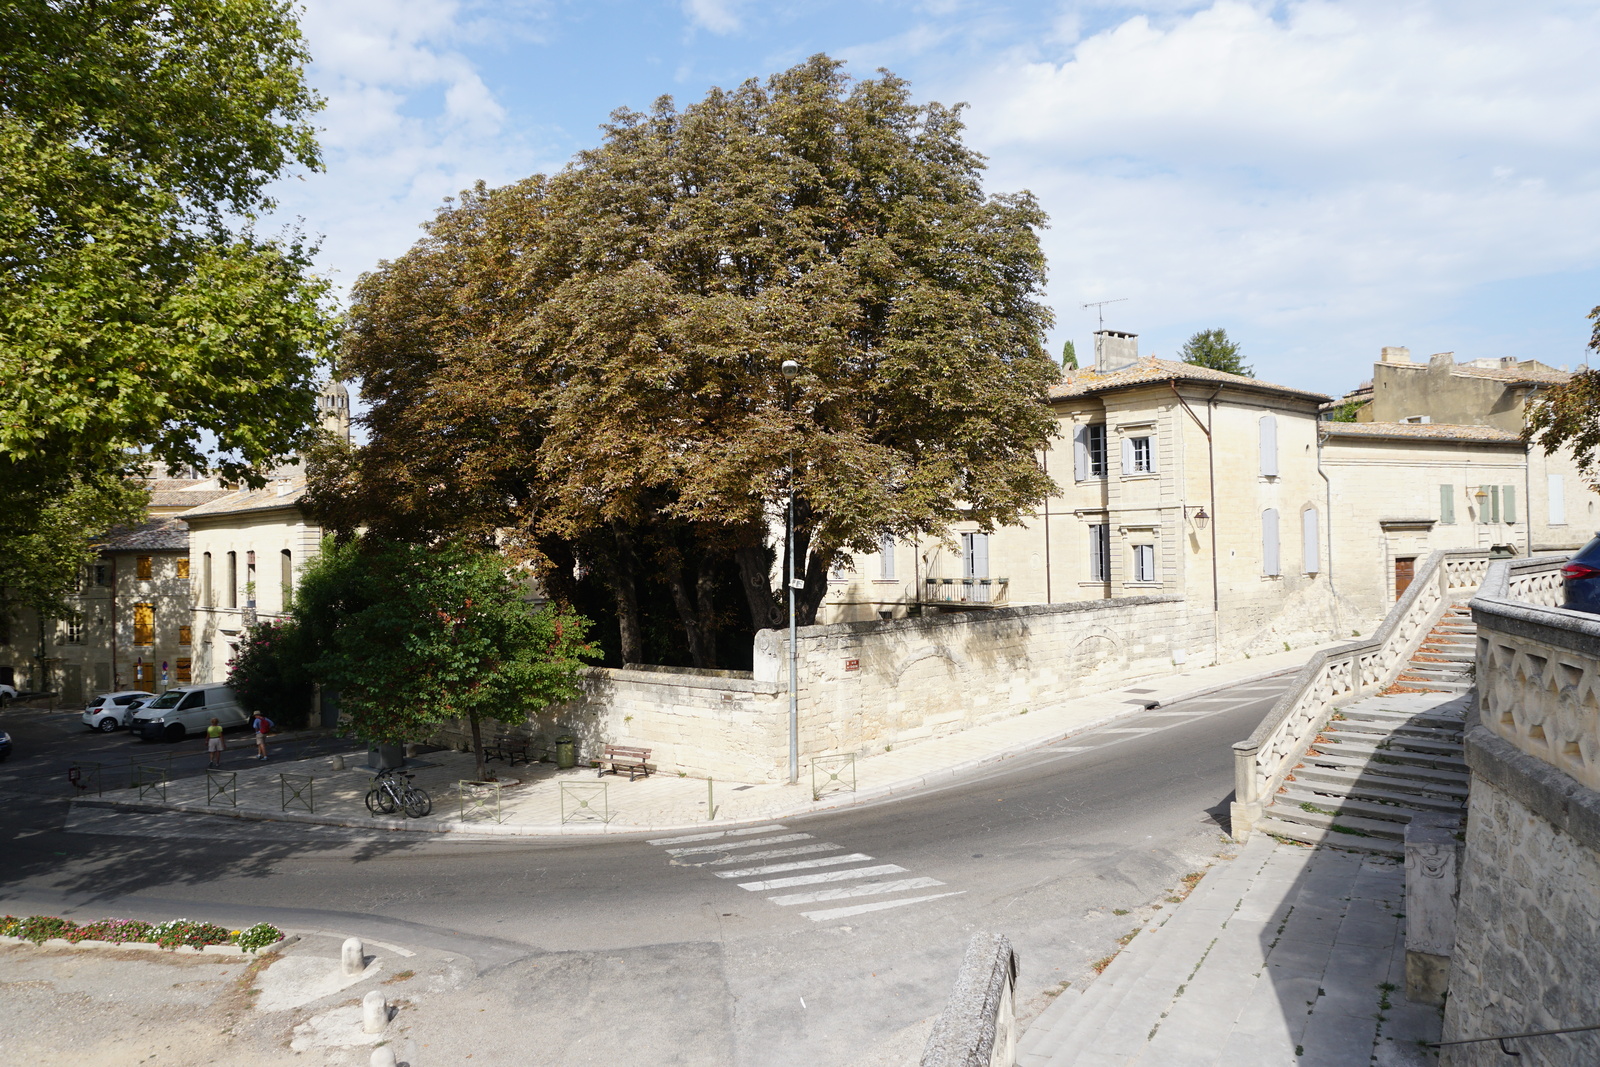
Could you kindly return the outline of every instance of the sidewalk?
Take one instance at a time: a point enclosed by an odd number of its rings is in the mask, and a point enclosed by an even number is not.
[[[1214,868],[1183,905],[1146,926],[1084,992],[1065,992],[1030,1025],[1019,1042],[1018,1067],[1344,1067],[1370,1063],[1380,1067],[1421,1067],[1438,1063],[1437,1054],[1421,1043],[1440,1040],[1441,1009],[1407,1003],[1404,998],[1404,867],[1399,861],[1385,856],[1282,843],[1258,833],[1234,860]]]
[[[677,776],[669,767],[638,782],[611,775],[599,779],[591,768],[557,771],[552,764],[491,764],[499,778],[519,780],[501,790],[499,822],[481,810],[464,810],[456,784],[476,777],[472,755],[444,751],[427,754],[407,765],[434,800],[433,814],[420,819],[372,817],[363,803],[371,778],[364,751],[350,750],[343,771],[327,756],[298,761],[255,763],[242,745],[226,754],[223,772],[235,774],[234,805],[226,796],[208,801],[205,775],[171,781],[163,791],[115,790],[76,803],[132,806],[276,820],[408,831],[532,836],[656,831],[767,820],[850,806],[940,783],[964,771],[1070,737],[1132,713],[1153,702],[1165,704],[1296,670],[1323,645],[1135,682],[1120,689],[1017,715],[942,738],[857,759],[852,790],[848,771],[840,782],[818,772],[818,799],[813,799],[810,766],[802,762],[799,785],[712,781]],[[308,776],[313,783],[297,798],[292,790],[301,780],[285,785],[279,775]]]

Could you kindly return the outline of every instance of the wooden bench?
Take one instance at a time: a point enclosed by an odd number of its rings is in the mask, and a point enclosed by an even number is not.
[[[639,777],[646,777],[650,772],[647,762],[651,753],[651,749],[606,744],[600,761],[599,777],[608,773],[619,774],[624,770],[628,771],[630,782]]]
[[[530,741],[528,739],[512,735],[498,735],[485,745],[485,760],[503,759],[511,766],[515,766],[519,758],[524,764],[532,761]]]

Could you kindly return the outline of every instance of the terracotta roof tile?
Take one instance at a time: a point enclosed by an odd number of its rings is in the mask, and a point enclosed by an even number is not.
[[[112,527],[96,545],[103,551],[182,551],[188,548],[189,532],[187,526],[174,517],[153,520],[134,527]]]
[[[1521,439],[1517,434],[1487,426],[1448,424],[1322,422],[1322,432],[1334,437],[1473,441],[1503,443],[1520,443]]]
[[[296,477],[283,482],[270,483],[261,490],[242,489],[231,492],[219,499],[204,503],[181,514],[176,518],[186,519],[274,509],[296,506],[307,490],[304,477]]]
[[[1144,357],[1134,364],[1119,370],[1102,374],[1092,370],[1066,371],[1071,375],[1049,391],[1050,399],[1060,399],[1097,394],[1116,389],[1171,380],[1231,384],[1244,388],[1278,393],[1288,396],[1320,402],[1330,400],[1327,395],[1275,384],[1181,362]]]
[[[1566,382],[1572,377],[1571,373],[1531,363],[1527,364],[1517,363],[1496,368],[1476,367],[1457,364],[1450,373],[1460,376],[1491,379],[1514,383],[1524,382],[1545,384]]]

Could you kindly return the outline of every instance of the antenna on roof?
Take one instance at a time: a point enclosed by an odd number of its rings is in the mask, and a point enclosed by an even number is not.
[[[1099,324],[1098,329],[1103,331],[1104,325],[1104,315],[1103,308],[1108,304],[1125,301],[1130,298],[1116,298],[1097,302],[1088,302],[1081,304],[1082,309],[1096,308],[1099,319]]]

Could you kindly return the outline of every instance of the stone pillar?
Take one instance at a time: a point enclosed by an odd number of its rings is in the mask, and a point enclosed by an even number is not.
[[[388,1005],[382,992],[374,989],[365,995],[362,1002],[362,1019],[363,1031],[368,1034],[381,1033],[386,1028],[388,1020]]]
[[[1448,983],[1450,960],[1454,947],[1460,871],[1459,860],[1458,819],[1453,815],[1425,813],[1414,816],[1405,833],[1406,997],[1409,1001],[1442,1006]]]
[[[365,970],[366,964],[363,941],[359,938],[352,937],[344,941],[341,950],[341,970],[344,975],[349,976],[359,975]]]

